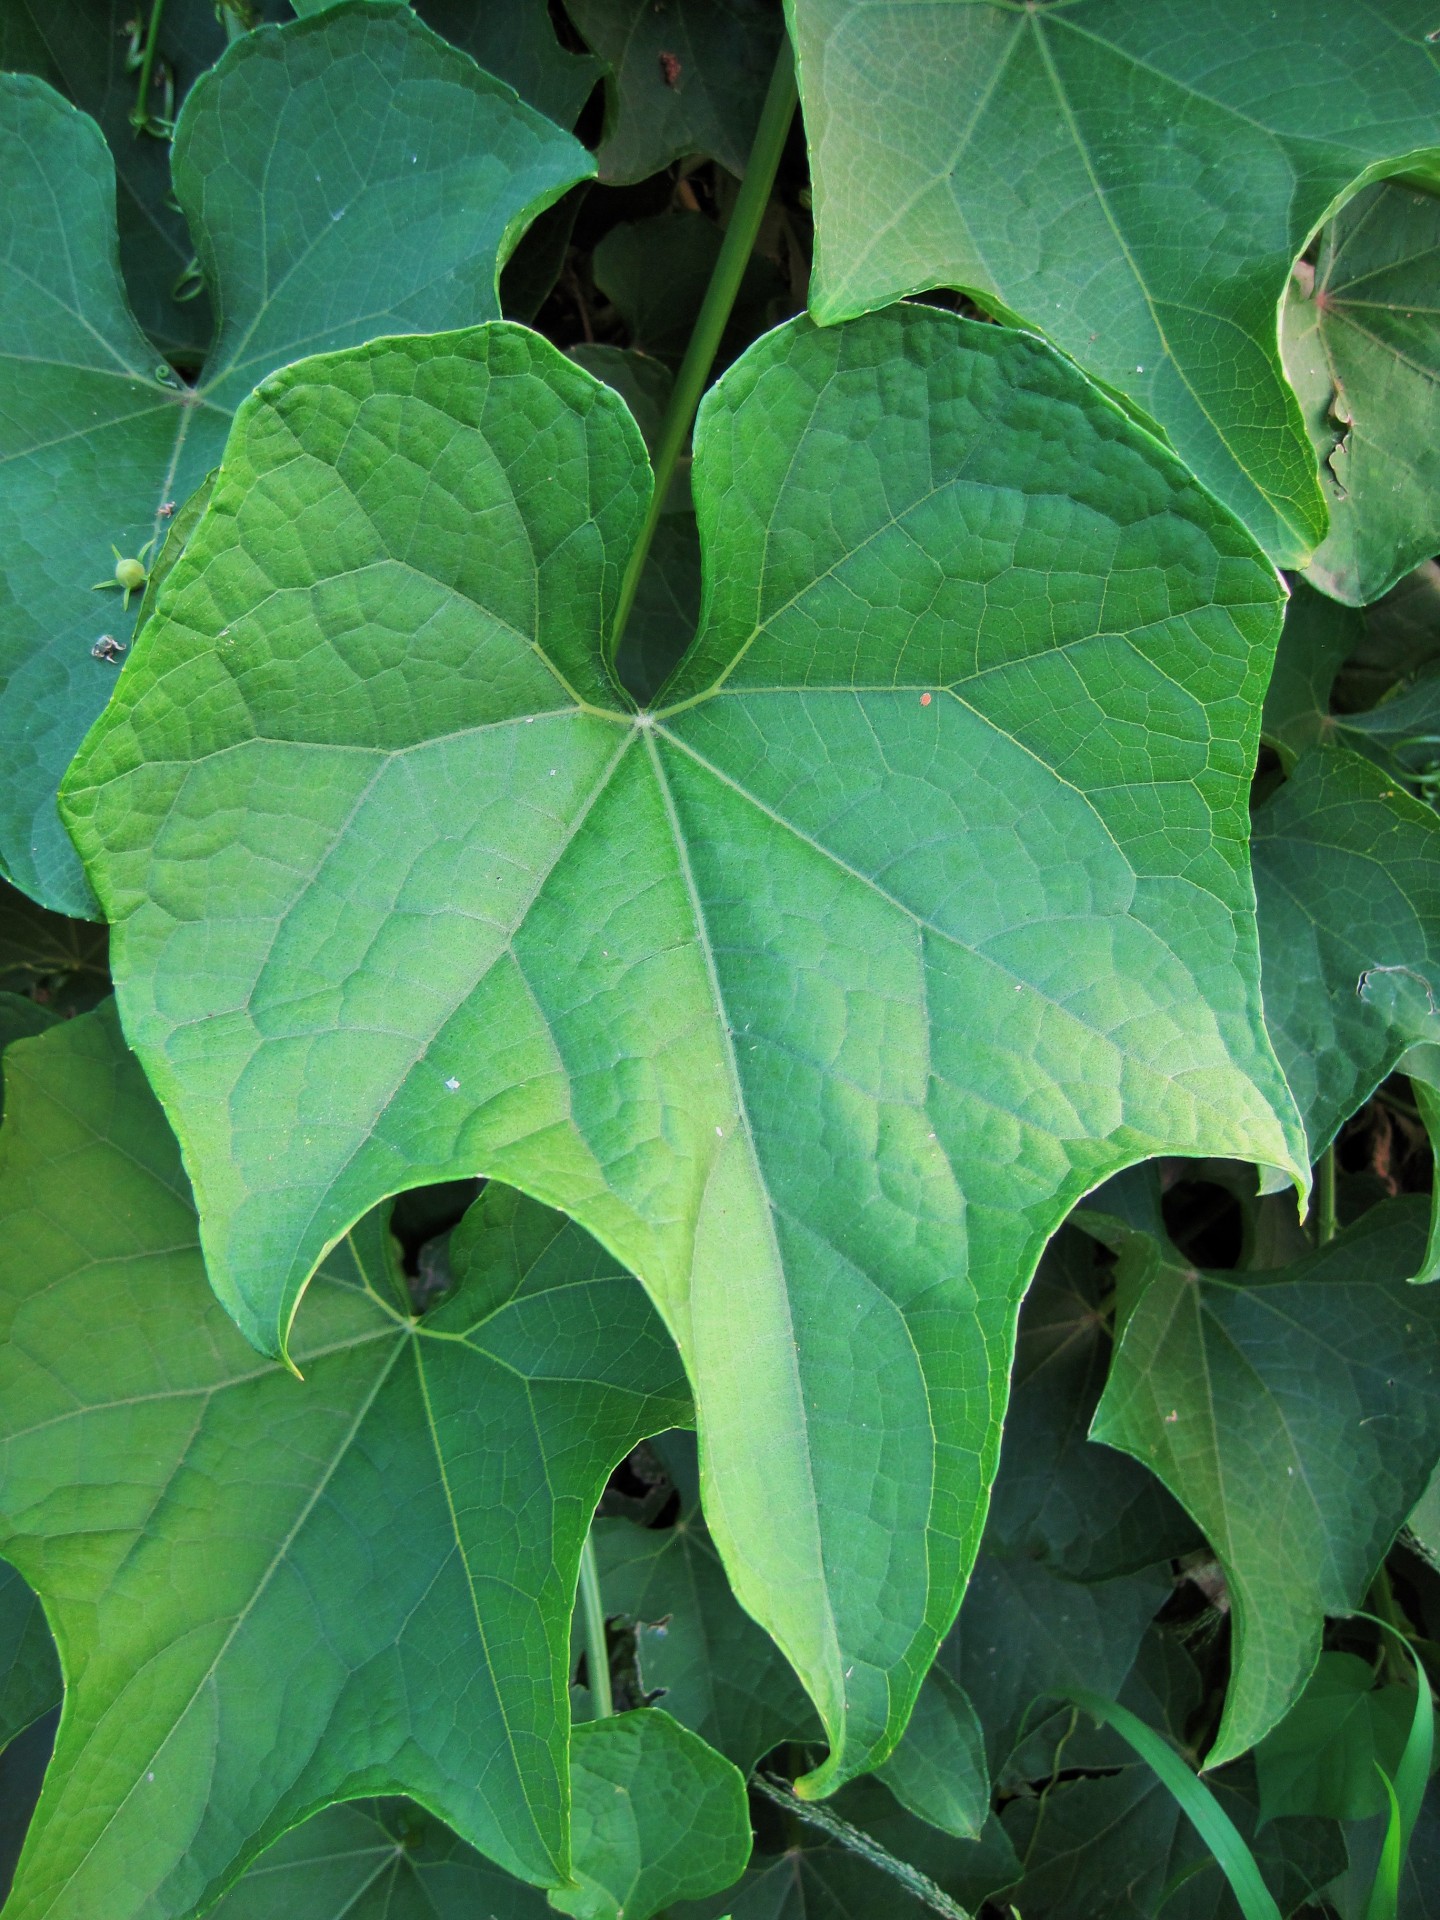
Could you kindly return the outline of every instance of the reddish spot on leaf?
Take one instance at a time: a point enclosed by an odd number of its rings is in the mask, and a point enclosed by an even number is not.
[[[925,706],[931,705],[932,696],[929,692],[925,692],[920,697],[920,705]]]
[[[682,67],[682,63],[676,55],[670,52],[661,51],[658,57],[661,76],[665,85],[672,90],[678,88]]]

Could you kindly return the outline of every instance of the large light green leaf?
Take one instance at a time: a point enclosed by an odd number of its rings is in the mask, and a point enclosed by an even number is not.
[[[1266,1012],[1276,1050],[1296,1097],[1315,1158],[1413,1044],[1440,1038],[1440,819],[1368,760],[1342,749],[1316,749],[1301,757],[1288,780],[1257,810],[1252,848],[1260,919]]]
[[[1309,578],[1323,591],[1353,605],[1374,601],[1440,545],[1440,196],[1384,182],[1368,188],[1347,204],[1324,231],[1316,262],[1298,265],[1283,306],[1282,335],[1285,368],[1299,395],[1327,497],[1331,529],[1309,564]]]
[[[713,156],[734,175],[743,175],[768,83],[785,30],[780,9],[772,0],[623,0],[566,0],[566,8],[589,45],[608,65],[606,123],[598,154],[600,178],[617,183],[638,181],[689,155]]]
[[[1279,609],[1277,580],[1243,533],[1169,456],[1040,342],[917,306],[823,333],[802,320],[766,336],[711,391],[697,429],[694,480],[709,581],[700,634],[656,715],[634,713],[606,676],[606,625],[651,482],[638,431],[616,397],[535,336],[505,324],[318,359],[272,379],[240,415],[213,498],[71,783],[68,812],[112,921],[126,1027],[177,1124],[199,1194],[211,1278],[250,1338],[275,1353],[316,1261],[382,1194],[482,1169],[571,1212],[646,1283],[685,1354],[700,1417],[706,1517],[741,1603],[771,1631],[811,1691],[833,1745],[819,1788],[886,1757],[960,1596],[996,1455],[1018,1295],[1067,1206],[1112,1170],[1161,1149],[1298,1163],[1304,1152],[1260,1018],[1244,802]]]
[[[315,19],[247,35],[193,90],[180,117],[173,152],[174,184],[223,324],[197,385],[183,388],[133,321],[116,266],[114,167],[97,126],[32,77],[0,79],[0,379],[0,542],[7,557],[0,615],[0,866],[27,892],[69,913],[94,914],[94,902],[54,808],[55,789],[77,745],[114,687],[116,666],[91,654],[102,632],[125,644],[135,621],[118,592],[94,593],[121,555],[134,556],[165,532],[166,516],[216,464],[234,407],[263,375],[300,355],[392,332],[462,325],[498,315],[495,274],[528,220],[592,167],[583,149],[424,28],[405,7],[353,3]]]
[[[13,1920],[188,1916],[232,1881],[268,1842],[327,1801],[380,1792],[414,1795],[504,1867],[538,1883],[564,1882],[567,1872],[568,1630],[581,1544],[609,1468],[642,1436],[686,1416],[675,1352],[635,1283],[571,1224],[504,1189],[489,1188],[451,1240],[457,1291],[422,1321],[413,1319],[378,1217],[350,1234],[319,1275],[291,1346],[304,1384],[245,1345],[206,1287],[189,1192],[164,1118],[107,1007],[7,1051],[8,1108],[0,1143],[0,1408],[0,1547],[41,1594],[60,1649],[68,1704],[12,1902]]]
[[[1302,562],[1326,532],[1325,507],[1299,409],[1282,373],[1276,315],[1292,263],[1333,204],[1369,169],[1400,172],[1402,159],[1440,146],[1440,75],[1426,0],[1288,0],[1276,7],[1238,0],[1071,0],[1046,7],[1015,0],[790,0],[814,184],[817,246],[810,310],[825,323],[877,307],[902,294],[943,284],[969,289],[982,304],[1032,323],[1155,418],[1194,471],[1243,518],[1279,564]]]
[[[1203,1275],[1148,1236],[1132,1236],[1121,1249],[1121,1281],[1127,1297],[1138,1297],[1124,1327],[1091,1436],[1135,1455],[1163,1479],[1203,1528],[1226,1574],[1233,1607],[1232,1676],[1223,1720],[1206,1764],[1216,1766],[1244,1751],[1281,1719],[1299,1695],[1319,1655],[1324,1616],[1357,1607],[1380,1560],[1422,1492],[1440,1449],[1440,1297],[1406,1282],[1423,1250],[1425,1203],[1415,1198],[1376,1208],[1328,1246],[1274,1275]]]

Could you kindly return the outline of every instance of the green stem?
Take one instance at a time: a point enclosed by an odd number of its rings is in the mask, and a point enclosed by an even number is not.
[[[1317,1167],[1317,1223],[1316,1230],[1317,1244],[1322,1247],[1334,1240],[1337,1230],[1336,1191],[1336,1158],[1333,1142],[1323,1153]]]
[[[676,378],[654,456],[654,489],[649,509],[622,582],[612,634],[610,658],[614,659],[632,611],[642,573],[686,442],[743,278],[767,206],[798,99],[789,38],[784,39],[765,100],[743,180],[694,329]]]
[[[130,114],[130,123],[139,131],[143,131],[150,125],[149,98],[159,30],[164,9],[164,0],[152,0],[151,9],[139,76],[137,104]]]
[[[587,1661],[587,1673],[595,1718],[610,1717],[614,1711],[606,1633],[606,1622],[592,1537],[587,1535],[581,1558],[579,1583]]]

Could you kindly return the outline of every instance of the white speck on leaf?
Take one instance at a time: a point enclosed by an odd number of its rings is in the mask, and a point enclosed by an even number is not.
[[[460,1082],[458,1078],[451,1076],[445,1080],[444,1084],[447,1090],[452,1092],[460,1090]]]

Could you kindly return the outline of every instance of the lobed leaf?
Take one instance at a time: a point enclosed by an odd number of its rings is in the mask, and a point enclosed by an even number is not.
[[[1198,477],[1241,517],[1279,565],[1302,563],[1326,533],[1326,510],[1299,408],[1282,370],[1276,315],[1292,264],[1322,221],[1367,174],[1421,170],[1435,180],[1440,71],[1424,0],[1359,0],[1339,13],[1322,0],[1259,9],[1245,0],[1213,0],[1201,10],[1174,0],[1070,0],[1065,4],[789,0],[814,181],[817,234],[810,311],[828,324],[938,284],[966,289],[988,310],[1032,324],[1153,418]]]
[[[1206,1764],[1217,1767],[1261,1739],[1290,1709],[1316,1665],[1325,1615],[1352,1610],[1425,1486],[1440,1449],[1440,1299],[1406,1283],[1424,1244],[1424,1202],[1405,1199],[1374,1209],[1332,1243],[1273,1275],[1201,1274],[1155,1240],[1135,1235],[1121,1246],[1121,1286],[1130,1307],[1091,1437],[1129,1452],[1159,1475],[1203,1529],[1226,1574],[1233,1610],[1231,1679],[1223,1719]]]
[[[1440,828],[1434,811],[1361,756],[1334,748],[1313,750],[1300,759],[1288,780],[1257,809],[1252,846],[1259,913],[1266,1010],[1270,1033],[1303,1118],[1314,1158],[1414,1045],[1432,1040],[1440,1029],[1434,994],[1440,983]]]
[[[1327,500],[1330,530],[1308,564],[1308,578],[1323,591],[1349,604],[1371,603],[1440,547],[1440,349],[1436,345],[1440,308],[1440,198],[1406,185],[1379,183],[1356,195],[1323,231],[1316,263],[1297,266],[1285,298],[1280,331],[1286,371],[1299,396]]]
[[[138,78],[132,54],[142,15],[125,0],[9,0],[0,15],[0,70],[34,73],[99,124],[114,159],[119,250],[128,300],[143,330],[158,347],[183,359],[202,356],[213,331],[213,311],[203,289],[195,291],[191,277],[193,249],[184,216],[173,200],[169,141],[160,134],[167,92],[180,107],[196,79],[224,53],[227,39],[213,0],[165,0],[156,45],[157,67],[148,104],[156,118],[157,132],[138,134],[130,115],[138,110]],[[175,298],[188,289],[195,297]]]
[[[411,1802],[371,1799],[332,1806],[276,1841],[209,1913],[208,1920],[355,1920],[499,1920],[545,1920],[553,1911],[542,1893],[495,1868]]]
[[[379,1219],[365,1221],[324,1264],[292,1345],[305,1382],[246,1347],[206,1287],[190,1193],[165,1119],[107,1006],[7,1052],[9,1106],[1,1139],[0,1545],[45,1601],[66,1677],[66,1713],[8,1911],[25,1916],[189,1916],[217,1897],[273,1839],[330,1800],[407,1792],[511,1872],[544,1885],[568,1882],[568,1632],[581,1545],[609,1469],[644,1435],[684,1419],[687,1402],[672,1347],[636,1284],[574,1226],[518,1195],[490,1187],[451,1240],[456,1292],[421,1321],[412,1316]]]
[[[768,0],[637,0],[566,0],[567,9],[586,41],[608,66],[606,121],[597,156],[600,179],[619,184],[643,180],[678,159],[711,155],[734,176],[743,176],[769,77],[785,35],[781,11]]]
[[[638,432],[617,398],[535,336],[505,324],[327,356],[271,378],[239,416],[213,496],[68,787],[68,816],[112,922],[125,1025],[177,1125],[196,1183],[212,1280],[249,1338],[278,1354],[315,1263],[378,1198],[411,1185],[485,1171],[568,1211],[646,1283],[682,1350],[697,1399],[707,1516],[737,1595],[802,1675],[833,1743],[815,1792],[885,1759],[961,1595],[994,1469],[1018,1296],[1067,1207],[1111,1171],[1158,1151],[1227,1153],[1300,1169],[1305,1151],[1261,1021],[1244,800],[1279,611],[1279,585],[1242,530],[1150,439],[1040,342],[919,307],[829,331],[798,321],[763,338],[710,394],[696,431],[695,488],[708,579],[700,633],[654,712],[635,713],[608,677],[609,617],[651,483]]]
[[[635,1629],[638,1678],[647,1695],[655,1692],[666,1710],[748,1774],[758,1760],[785,1739],[814,1739],[817,1730],[807,1698],[774,1644],[737,1604],[698,1505],[698,1476],[682,1488],[682,1507],[671,1527],[641,1527],[627,1520],[597,1519],[592,1532],[607,1614],[626,1618]],[[689,1436],[673,1436],[666,1444],[666,1463],[674,1459],[675,1443]]]
[[[1374,1671],[1367,1661],[1346,1652],[1324,1652],[1287,1716],[1257,1745],[1254,1756],[1263,1818],[1286,1814],[1315,1814],[1343,1821],[1363,1819],[1386,1810],[1388,1797],[1376,1767],[1393,1780],[1412,1720],[1414,1689],[1396,1684],[1376,1688]]]
[[[245,35],[190,92],[175,132],[172,180],[220,318],[218,337],[195,385],[182,385],[138,327],[127,305],[116,262],[114,166],[98,128],[33,77],[0,75],[0,170],[8,186],[0,211],[0,365],[6,370],[0,448],[7,475],[0,511],[7,580],[0,606],[0,867],[29,894],[68,913],[93,916],[96,905],[54,808],[60,776],[115,685],[112,659],[92,654],[104,633],[124,648],[136,622],[118,592],[96,594],[120,555],[136,556],[164,535],[168,517],[217,462],[234,409],[260,378],[299,355],[396,331],[464,325],[498,315],[495,274],[528,220],[592,168],[583,148],[422,26],[407,7],[356,0],[313,19]]]

